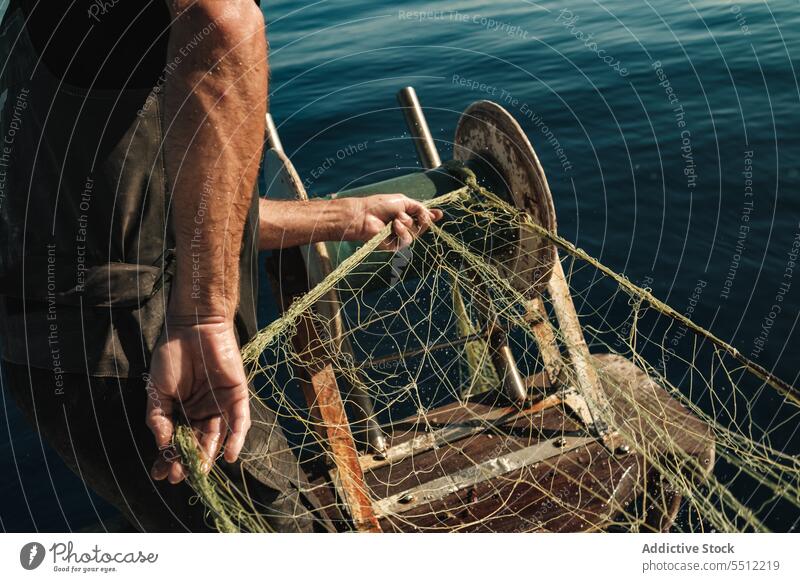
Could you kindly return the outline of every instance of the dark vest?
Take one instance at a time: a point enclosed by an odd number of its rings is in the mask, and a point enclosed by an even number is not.
[[[154,343],[161,332],[174,264],[175,239],[171,215],[171,197],[166,185],[163,150],[163,95],[160,88],[140,90],[88,90],[66,84],[42,64],[25,28],[23,14],[11,3],[0,30],[0,91],[6,93],[0,120],[0,297],[0,340],[4,359],[38,368],[103,376],[128,376],[146,372]],[[240,341],[245,342],[256,332],[257,250],[257,193],[255,193],[245,230],[241,264],[240,305],[236,320]]]

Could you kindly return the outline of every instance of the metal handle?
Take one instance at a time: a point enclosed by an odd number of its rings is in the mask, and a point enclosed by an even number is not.
[[[507,397],[514,403],[520,406],[527,401],[529,393],[524,381],[518,369],[517,363],[509,346],[506,334],[495,326],[489,336],[492,361],[502,381],[502,388]]]
[[[421,164],[426,169],[433,169],[442,165],[440,158],[414,88],[409,86],[398,92],[397,98],[401,107]]]
[[[266,113],[266,140],[270,148],[283,153],[284,149],[278,133],[273,119],[270,113]]]

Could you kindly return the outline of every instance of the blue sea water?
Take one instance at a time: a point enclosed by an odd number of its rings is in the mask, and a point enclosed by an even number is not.
[[[270,107],[286,149],[311,193],[323,194],[380,180],[419,168],[394,97],[397,90],[409,84],[416,87],[444,160],[448,158],[458,114],[476,99],[491,99],[504,105],[525,128],[547,173],[556,205],[560,233],[633,281],[646,283],[656,295],[695,320],[794,385],[798,379],[800,272],[793,264],[800,235],[800,114],[800,86],[795,66],[800,56],[800,8],[795,0],[753,1],[582,0],[531,2],[525,0],[381,3],[358,0],[306,2],[264,1],[271,51]],[[98,520],[85,489],[37,439],[7,400],[0,426],[0,529],[80,529]],[[772,516],[770,523],[781,530],[794,527],[796,516]],[[265,288],[261,304],[263,319],[275,313]]]

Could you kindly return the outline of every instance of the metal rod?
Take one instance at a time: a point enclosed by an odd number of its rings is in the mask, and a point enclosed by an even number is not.
[[[401,107],[411,136],[413,140],[422,167],[426,169],[433,169],[439,167],[442,163],[414,88],[409,86],[398,92],[397,99]]]
[[[266,140],[269,148],[282,152],[284,151],[275,123],[270,113],[266,113],[266,127],[265,131],[266,135]]]
[[[491,296],[486,296],[486,303],[479,301],[472,303],[477,309],[481,319],[486,322],[486,327],[488,331],[488,343],[491,360],[501,381],[499,388],[511,402],[517,406],[522,406],[530,399],[529,391],[519,370],[514,356],[509,346],[506,331],[498,322],[498,316]],[[470,276],[476,286],[482,286],[488,284],[485,276],[470,268]]]
[[[352,406],[355,417],[353,421],[355,434],[361,437],[359,433],[363,432],[369,452],[380,455],[388,448],[389,444],[374,412],[374,404],[373,399],[359,378],[351,384],[351,388],[348,394],[348,399]]]
[[[506,333],[499,329],[494,329],[489,336],[490,351],[493,363],[502,381],[503,391],[510,400],[516,404],[521,405],[528,399],[528,390],[520,373],[515,359],[508,344]]]

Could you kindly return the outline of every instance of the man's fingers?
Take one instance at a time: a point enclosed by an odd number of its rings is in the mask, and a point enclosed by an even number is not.
[[[171,444],[174,431],[174,424],[171,410],[167,411],[162,407],[148,407],[146,419],[146,423],[155,437],[156,445],[159,449],[165,448]]]
[[[398,212],[396,216],[395,215],[395,220],[399,221],[405,226],[409,229],[413,229],[415,225],[415,219],[408,214],[404,212]]]
[[[420,202],[412,199],[406,198],[405,212],[409,215],[413,216],[418,223],[428,223],[435,220],[439,220],[442,216],[442,211],[438,209],[430,209]]]
[[[417,201],[407,198],[405,202],[406,203],[405,212],[398,215],[398,219],[405,216],[413,217],[414,223],[412,226],[405,220],[401,221],[408,226],[414,236],[419,236],[428,230],[433,222],[440,220],[443,216],[443,212],[438,209],[429,209],[423,204]]]
[[[163,393],[158,387],[151,377],[147,382],[146,389],[147,396],[146,411],[146,424],[154,435],[158,447],[165,447],[170,444],[174,430],[174,424],[172,419],[172,415],[174,410],[174,401],[172,397]]]
[[[400,213],[392,220],[393,230],[393,235],[384,240],[379,247],[381,250],[398,251],[407,247],[413,242],[414,236],[413,230],[416,230],[416,226],[412,218],[404,213]]]
[[[164,479],[168,476],[172,463],[174,452],[169,454],[167,449],[159,452],[159,455],[155,461],[151,469],[151,476],[153,480],[160,481]]]
[[[397,219],[393,223],[393,229],[396,239],[395,250],[400,250],[407,247],[413,242],[413,235],[407,226]]]
[[[174,485],[179,483],[185,479],[186,475],[183,465],[178,461],[176,461],[171,464],[169,471],[168,478],[169,483]]]
[[[417,217],[421,214],[427,212],[427,208],[420,202],[416,200],[409,198],[404,195],[404,200],[405,212],[410,215]]]
[[[396,219],[400,221],[408,230],[411,235],[415,238],[426,231],[430,223],[430,218],[426,210],[412,218],[409,214],[404,213],[399,213]]]
[[[425,208],[424,211],[417,215],[417,220],[416,227],[414,232],[415,236],[419,236],[425,233],[429,228],[433,221],[433,217],[431,213]]]
[[[198,441],[199,447],[203,456],[202,469],[204,473],[208,473],[213,465],[221,447],[224,438],[222,418],[218,416],[199,422],[195,428],[195,435]]]
[[[225,447],[224,457],[227,462],[232,463],[237,460],[244,444],[247,433],[249,431],[251,424],[249,404],[249,400],[246,395],[245,397],[233,403],[231,411],[228,418],[231,433],[226,442]]]
[[[171,450],[173,436],[175,428],[172,416],[174,403],[172,398],[161,393],[150,378],[147,384],[146,389],[147,395],[146,416],[145,420],[146,424],[153,434],[159,451],[159,456],[156,460],[151,470],[152,477],[157,480],[161,480],[167,477],[170,463],[166,458],[166,453]]]
[[[209,472],[222,445],[223,438],[222,423],[221,417],[216,417],[192,424],[192,433],[198,447],[198,451],[201,457],[201,470],[205,473]],[[175,455],[170,460],[169,455],[164,455],[156,461],[152,472],[154,480],[159,475],[159,479],[167,478],[171,484],[178,484],[187,477],[186,468]]]

